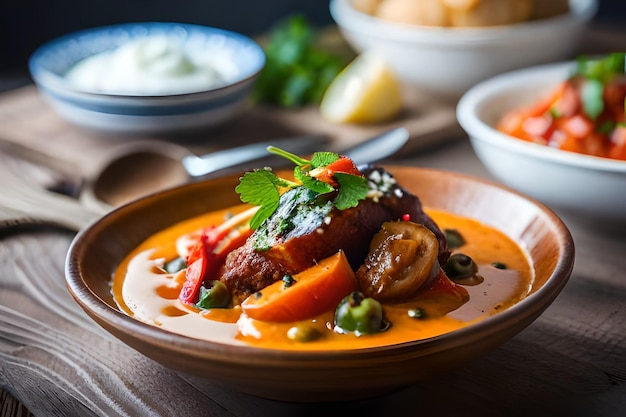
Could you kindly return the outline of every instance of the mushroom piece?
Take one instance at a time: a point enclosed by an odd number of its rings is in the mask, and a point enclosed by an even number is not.
[[[420,288],[431,282],[436,276],[440,268],[438,260],[439,243],[433,232],[423,225],[408,221],[395,221],[383,223],[379,232],[375,235],[370,244],[370,250],[363,265],[357,270],[356,275],[362,292],[368,297],[383,301],[403,301],[416,294]]]

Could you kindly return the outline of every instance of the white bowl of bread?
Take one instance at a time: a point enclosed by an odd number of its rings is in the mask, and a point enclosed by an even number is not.
[[[331,0],[330,11],[345,39],[358,52],[374,49],[385,58],[401,80],[437,97],[457,99],[474,84],[497,74],[523,67],[569,59],[577,52],[578,43],[587,23],[597,12],[598,0],[433,0]]]

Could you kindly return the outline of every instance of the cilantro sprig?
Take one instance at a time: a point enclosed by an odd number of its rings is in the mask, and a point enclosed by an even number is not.
[[[580,88],[582,105],[585,112],[592,120],[596,120],[602,113],[605,107],[604,94],[604,89],[605,85],[611,82],[617,75],[623,75],[626,71],[626,53],[613,53],[601,58],[594,59],[583,56],[578,57],[575,71],[572,77],[581,77],[582,80]]]
[[[343,56],[323,46],[319,40],[321,32],[311,24],[303,15],[298,14],[279,21],[272,29],[270,40],[264,47],[266,58],[266,63],[254,85],[253,98],[258,102],[288,108],[292,108],[315,104],[319,104],[325,91],[330,83],[347,63],[349,56]]]
[[[267,168],[247,172],[240,178],[240,182],[235,190],[240,196],[242,202],[260,206],[258,210],[250,221],[250,228],[256,229],[275,212],[279,205],[281,194],[287,190],[302,186],[318,194],[326,194],[338,191],[333,200],[334,206],[341,211],[356,206],[360,200],[364,199],[368,192],[367,180],[360,173],[349,159],[332,152],[316,152],[309,160],[276,147],[270,146],[267,151],[287,159],[295,164],[293,181],[278,177],[271,169]]]

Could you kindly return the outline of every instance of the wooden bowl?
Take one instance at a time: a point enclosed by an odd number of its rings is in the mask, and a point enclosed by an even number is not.
[[[556,215],[540,203],[490,182],[450,172],[408,167],[387,167],[402,185],[419,196],[425,206],[471,217],[500,230],[526,250],[534,266],[535,277],[530,294],[514,306],[468,327],[433,338],[377,348],[336,351],[287,351],[223,344],[178,335],[133,319],[119,310],[111,294],[110,281],[116,266],[144,239],[173,224],[208,211],[237,204],[239,200],[234,190],[238,177],[231,177],[190,184],[147,197],[115,210],[79,233],[70,247],[66,267],[67,284],[72,295],[84,310],[101,326],[130,346],[165,366],[187,373],[202,376],[236,390],[267,398],[285,401],[338,401],[376,396],[428,378],[471,360],[502,344],[534,321],[555,298],[566,284],[574,264],[574,245],[569,231]]]

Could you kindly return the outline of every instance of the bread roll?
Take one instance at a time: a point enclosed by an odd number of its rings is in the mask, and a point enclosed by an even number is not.
[[[353,5],[355,9],[388,21],[417,25],[432,26],[479,27],[512,24],[530,20],[544,18],[566,13],[569,11],[569,0],[354,0]]]
[[[449,25],[447,8],[438,0],[384,0],[379,6],[377,10],[377,17],[390,21],[410,24],[430,26],[447,26]]]
[[[352,4],[355,9],[361,12],[366,14],[375,15],[378,7],[384,0],[354,0]]]
[[[449,8],[449,19],[451,26],[462,27],[476,27],[512,24],[529,20],[532,15],[533,0],[480,0],[470,9],[465,10],[457,8]],[[441,0],[445,2],[461,3],[461,0]]]

